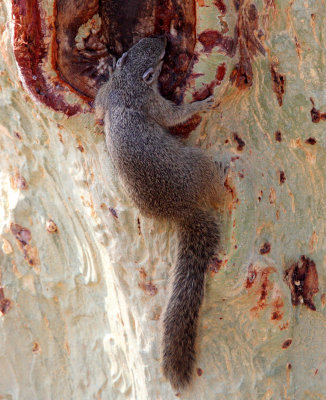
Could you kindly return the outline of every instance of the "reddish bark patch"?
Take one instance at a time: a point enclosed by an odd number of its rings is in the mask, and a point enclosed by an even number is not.
[[[221,82],[217,83],[215,79],[211,83],[203,85],[203,87],[193,93],[193,99],[194,101],[198,101],[203,100],[212,95],[214,88]]]
[[[283,184],[284,183],[286,179],[284,171],[279,171],[279,178],[280,184]]]
[[[249,4],[245,4],[244,0],[239,0],[234,2],[236,10],[239,10],[238,20],[237,20],[235,37],[239,46],[240,58],[230,75],[230,80],[234,85],[240,89],[244,89],[251,86],[253,81],[253,72],[251,63],[254,57],[259,53],[265,56],[265,50],[261,42],[258,38],[257,33],[259,29],[259,16],[256,7],[253,3]]]
[[[34,342],[32,350],[33,354],[34,352],[35,354],[40,352],[41,350],[39,343],[35,342]]]
[[[254,283],[255,280],[257,276],[257,272],[253,265],[254,264],[250,264],[248,269],[248,273],[246,281],[246,285],[244,286],[248,289],[251,288]]]
[[[264,0],[264,1],[266,5],[266,6],[270,7],[274,7],[275,9],[275,0]]]
[[[273,267],[267,267],[256,273],[260,277],[259,282],[259,287],[258,287],[256,292],[258,296],[257,306],[252,307],[250,311],[256,316],[258,316],[259,311],[263,310],[264,309],[269,305],[267,301],[267,298],[269,293],[273,288],[273,284],[269,279],[269,275],[277,270]],[[246,287],[247,285],[250,289],[252,285],[248,285],[248,279],[247,277]],[[255,271],[253,266],[251,271]],[[255,277],[256,281],[257,277]]]
[[[284,341],[282,345],[282,349],[287,349],[292,343],[292,339],[288,339]]]
[[[46,223],[46,230],[50,233],[56,233],[58,230],[57,226],[53,220],[51,219],[49,219]]]
[[[233,138],[237,144],[237,149],[238,151],[242,151],[245,145],[245,143],[242,138],[237,134],[239,133],[234,133],[233,136]]]
[[[184,123],[179,125],[174,126],[169,128],[170,133],[185,138],[187,138],[192,131],[199,125],[202,119],[202,117],[198,114],[194,115],[194,116]]]
[[[29,244],[32,238],[30,230],[15,223],[11,223],[10,228],[11,233],[15,236],[16,240],[21,251],[23,252],[24,258],[30,266],[37,267],[39,264],[38,252],[36,247],[33,247]]]
[[[206,30],[199,34],[198,41],[203,45],[205,52],[210,53],[214,47],[219,47],[219,50],[230,57],[232,57],[235,55],[237,43],[237,38],[233,38],[230,36],[225,36],[221,33],[215,30]]]
[[[14,25],[14,54],[25,85],[34,97],[39,101],[57,111],[64,112],[67,116],[71,116],[81,111],[80,105],[69,105],[65,100],[60,90],[45,74],[42,67],[48,56],[48,44],[45,44],[45,38],[47,34],[46,24],[42,16],[44,12],[41,8],[39,0],[26,0],[18,1],[12,0],[12,10]]]
[[[203,87],[198,90],[194,93],[193,94],[193,99],[194,101],[198,101],[203,100],[212,95],[215,87],[221,84],[221,83],[224,78],[226,71],[226,65],[227,64],[223,63],[218,66],[216,70],[215,79],[213,80],[208,84],[203,85]]]
[[[212,275],[216,273],[221,269],[222,263],[223,261],[220,259],[216,257],[213,257],[209,265],[209,271],[211,272],[211,276]]]
[[[194,0],[157,0],[154,12],[155,18],[154,29],[153,33],[158,35],[165,34],[168,38],[168,43],[166,49],[166,54],[160,78],[161,90],[162,94],[169,99],[178,103],[183,99],[186,84],[196,58],[194,51],[196,40],[196,6]],[[175,33],[170,34],[171,30]]]
[[[316,267],[314,261],[307,257],[303,255],[300,258],[299,262],[294,263],[290,268],[286,270],[285,275],[285,279],[291,291],[291,297],[293,305],[297,305],[302,302],[309,308],[315,312],[316,308],[313,302],[313,296],[319,291],[318,284],[318,275]]]
[[[271,320],[276,321],[278,321],[282,319],[284,314],[282,310],[283,306],[284,308],[284,303],[281,297],[278,296],[275,300],[272,301],[271,305],[272,307]]]
[[[226,72],[226,65],[225,63],[221,63],[217,68],[215,77],[218,82],[220,82],[223,80]],[[219,84],[221,83],[217,83]]]
[[[28,185],[25,178],[18,172],[16,172],[15,175],[10,177],[10,181],[11,187],[15,190],[26,190],[28,189]]]
[[[260,251],[259,251],[261,255],[263,255],[267,254],[271,251],[271,247],[270,243],[266,242],[265,242],[260,249]]]
[[[226,6],[223,0],[214,0],[213,4],[218,8],[222,15],[225,15],[226,13]]]
[[[153,284],[151,280],[147,281],[147,274],[143,268],[140,268],[139,272],[140,276],[140,280],[138,284],[139,288],[141,289],[147,294],[151,296],[152,296],[156,295],[158,291],[157,287]]]
[[[279,142],[283,141],[282,140],[282,135],[280,131],[276,131],[275,134],[275,140]]]
[[[32,236],[31,237],[31,233],[28,229],[21,226],[17,224],[12,223],[10,226],[11,233],[13,234],[18,242],[19,245],[22,249],[22,247],[27,245],[31,240]]]
[[[270,66],[270,69],[272,81],[272,88],[274,92],[276,95],[279,106],[282,106],[283,102],[283,98],[285,91],[286,78],[285,75],[280,74],[277,70],[278,67],[276,63],[272,63]]]
[[[289,328],[289,322],[288,321],[279,326],[279,329],[282,330],[280,331],[285,330]]]
[[[114,218],[118,219],[118,214],[116,210],[114,208],[110,207],[109,206],[109,210],[111,214]]]
[[[137,218],[137,222],[138,234],[141,235],[142,234],[141,230],[141,226],[139,217]]]
[[[6,314],[9,310],[11,306],[11,301],[7,298],[5,297],[4,292],[4,288],[2,287],[0,287],[0,316],[2,316]]]
[[[326,305],[326,295],[324,292],[321,296],[321,303],[323,307]]]
[[[19,140],[22,140],[22,136],[21,135],[18,131],[15,131],[13,132],[15,137]]]
[[[233,204],[235,204],[239,203],[239,198],[237,197],[237,193],[235,187],[231,185],[228,179],[227,177],[224,183],[224,186],[226,189],[230,194],[231,195]],[[235,225],[235,220],[234,223]]]
[[[311,118],[313,123],[318,123],[322,120],[326,120],[326,112],[321,112],[321,111],[316,109],[315,106],[314,101],[311,97],[310,99],[311,103],[312,103],[313,107],[310,112],[311,114]]]
[[[312,145],[315,145],[316,143],[317,142],[315,138],[311,137],[307,139],[306,139],[305,143]]]

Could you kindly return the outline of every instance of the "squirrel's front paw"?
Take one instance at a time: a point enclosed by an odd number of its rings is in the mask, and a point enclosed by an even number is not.
[[[227,177],[230,168],[230,164],[228,161],[220,162],[216,161],[214,162],[218,170],[218,172],[222,182],[224,182]]]
[[[214,106],[215,105],[215,101],[214,96],[209,96],[209,97],[201,101],[200,100],[201,107],[201,111],[207,111],[211,110]]]

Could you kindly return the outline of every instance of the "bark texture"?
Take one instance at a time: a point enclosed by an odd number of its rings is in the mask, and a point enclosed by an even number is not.
[[[132,1],[124,3],[130,36],[121,35],[114,41],[111,27],[100,23],[120,15],[113,2],[87,2],[88,10],[71,9],[72,2],[2,0],[0,4],[0,235],[0,398],[17,400],[42,399],[169,400],[176,395],[161,375],[159,349],[160,315],[167,296],[168,276],[176,257],[176,235],[169,225],[143,218],[128,200],[115,176],[106,152],[101,126],[96,125],[91,106],[96,87],[107,77],[107,63],[139,38],[133,34],[169,33],[170,47],[161,80],[163,93],[176,101],[204,98],[213,91],[220,105],[217,109],[175,129],[174,133],[186,136],[192,131],[188,143],[203,147],[217,160],[232,160],[226,187],[232,197],[221,216],[222,247],[208,274],[205,302],[201,313],[198,346],[197,376],[189,390],[178,395],[188,400],[271,399],[326,399],[326,292],[325,219],[326,35],[325,1],[289,0],[199,0],[195,2],[157,1],[134,10]],[[143,19],[129,19],[137,12]]]

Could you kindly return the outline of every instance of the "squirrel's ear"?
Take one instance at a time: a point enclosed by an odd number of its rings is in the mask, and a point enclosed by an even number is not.
[[[126,60],[128,53],[129,52],[124,52],[126,53],[123,53],[121,57],[120,57],[116,63],[116,67],[119,68],[121,68],[124,64]]]
[[[153,82],[155,77],[154,70],[151,66],[143,75],[142,77],[145,83],[149,85],[151,85]]]

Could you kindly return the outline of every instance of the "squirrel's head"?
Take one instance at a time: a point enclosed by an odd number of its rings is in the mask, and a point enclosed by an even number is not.
[[[116,68],[120,73],[122,75],[126,75],[134,80],[140,80],[149,85],[156,83],[162,68],[164,55],[165,55],[166,39],[167,38],[163,37],[149,38],[144,38],[122,55],[117,62]]]

